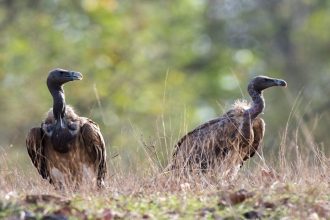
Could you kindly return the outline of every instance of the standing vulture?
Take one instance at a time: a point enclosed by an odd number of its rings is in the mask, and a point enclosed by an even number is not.
[[[271,78],[264,76],[257,76],[251,80],[248,86],[248,92],[252,99],[252,103],[248,104],[244,101],[237,101],[234,105],[232,109],[227,112],[221,117],[211,120],[199,126],[181,138],[175,147],[170,169],[182,172],[189,172],[195,169],[204,171],[209,168],[221,167],[226,165],[232,171],[236,171],[242,165],[244,161],[253,156],[257,150],[259,145],[262,140],[264,135],[265,125],[264,120],[257,116],[263,112],[265,105],[263,94],[263,90],[275,86],[287,86],[286,82],[283,80]]]
[[[77,188],[83,182],[88,183],[92,182],[99,187],[104,186],[104,178],[107,170],[106,161],[106,152],[104,140],[97,124],[88,118],[78,116],[71,107],[66,105],[63,85],[68,82],[82,79],[82,73],[60,69],[54,69],[49,74],[47,81],[48,88],[53,98],[53,108],[49,110],[46,118],[39,127],[32,128],[27,135],[26,142],[27,150],[32,162],[42,177],[47,180],[57,188],[70,187]]]

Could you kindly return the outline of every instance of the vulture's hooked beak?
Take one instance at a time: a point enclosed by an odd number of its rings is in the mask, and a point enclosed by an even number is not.
[[[277,86],[287,87],[287,85],[286,81],[278,79],[276,79],[275,82]]]
[[[68,78],[71,78],[69,79],[73,81],[76,80],[82,80],[83,78],[82,74],[79,72],[72,71],[68,71]]]

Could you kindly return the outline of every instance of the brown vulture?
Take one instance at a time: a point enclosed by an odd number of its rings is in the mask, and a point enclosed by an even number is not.
[[[97,124],[88,118],[78,116],[71,107],[66,105],[63,87],[66,82],[83,79],[81,73],[77,72],[60,69],[54,69],[49,74],[47,81],[48,88],[53,98],[53,108],[49,110],[46,118],[39,127],[32,128],[27,135],[26,142],[27,150],[32,162],[42,177],[47,180],[57,188],[72,187],[77,188],[82,183],[92,183],[101,188],[104,184],[104,180],[107,168],[106,161],[106,149],[103,137]]]
[[[175,146],[171,165],[168,167],[172,170],[178,171],[182,173],[190,172],[195,169],[205,171],[217,167],[222,167],[226,166],[231,172],[234,171],[236,173],[243,162],[254,155],[258,148],[264,136],[265,126],[264,120],[257,116],[263,112],[265,105],[263,94],[263,90],[275,86],[286,86],[287,84],[284,80],[276,79],[264,76],[257,76],[251,80],[248,86],[248,92],[252,99],[251,105],[244,101],[237,101],[234,105],[232,109],[227,112],[222,116],[209,121],[199,126],[181,138]]]

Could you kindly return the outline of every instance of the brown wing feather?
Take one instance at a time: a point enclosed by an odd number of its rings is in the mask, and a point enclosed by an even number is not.
[[[175,150],[173,155],[174,157],[177,151],[180,147],[186,140],[192,138],[190,137],[198,135],[204,131],[208,131],[215,125],[220,123],[221,124],[225,124],[229,123],[231,126],[235,126],[234,115],[234,111],[228,111],[223,117],[219,117],[211,120],[207,122],[200,125],[191,131],[189,132],[179,140],[175,147]],[[219,126],[219,129],[221,129],[225,130],[225,126],[221,125],[223,126]]]
[[[45,179],[49,179],[49,172],[47,169],[46,163],[46,159],[44,154],[43,137],[43,132],[41,128],[35,127],[37,128],[32,128],[29,132],[26,139],[26,144],[27,150],[32,162],[37,169],[40,175]]]
[[[194,162],[200,163],[202,167],[207,167],[210,163],[214,162],[213,159],[223,159],[231,149],[233,144],[232,142],[238,134],[239,121],[235,119],[237,112],[233,111],[229,111],[222,117],[217,118],[209,121],[199,126],[187,134],[176,144],[174,154],[173,153],[174,163],[172,168],[176,167],[178,162],[181,163],[183,162],[179,160],[184,160],[183,164],[184,168],[188,163]]]
[[[176,153],[178,149],[182,144],[183,143],[192,136],[197,133],[199,133],[204,129],[206,129],[211,126],[215,124],[220,122],[223,119],[221,118],[218,118],[211,120],[201,125],[200,125],[193,130],[189,132],[181,138],[178,142],[175,147],[176,148],[173,156],[175,156]]]
[[[81,131],[82,136],[87,150],[98,168],[97,179],[97,183],[99,187],[101,187],[103,183],[107,169],[106,160],[106,152],[104,140],[99,128],[97,124],[91,120],[89,118],[88,121],[82,126]]]
[[[265,129],[265,125],[264,120],[260,118],[256,118],[253,123],[253,126],[254,140],[249,150],[245,156],[244,159],[244,161],[254,156],[254,155],[258,149],[261,142],[264,136]]]

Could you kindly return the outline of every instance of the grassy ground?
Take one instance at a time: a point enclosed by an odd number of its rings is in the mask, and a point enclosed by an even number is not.
[[[178,193],[174,194],[170,193],[166,194],[130,195],[129,196],[108,194],[107,196],[95,195],[90,196],[84,195],[75,195],[69,198],[65,197],[43,195],[35,196],[17,196],[16,198],[9,196],[1,203],[1,218],[6,218],[17,219],[22,218],[35,219],[33,218],[41,219],[46,217],[54,219],[61,219],[60,216],[69,216],[74,219],[119,219],[123,218],[140,219],[208,219],[253,219],[257,218],[270,219],[279,219],[282,217],[287,217],[299,219],[318,219],[320,218],[329,219],[329,196],[323,195],[318,189],[312,188],[305,191],[298,190],[295,186],[285,185],[264,194],[257,189],[249,191],[241,190],[237,192],[231,191],[212,193]]]
[[[157,161],[147,154],[144,164],[140,162],[129,168],[123,169],[124,164],[111,163],[106,187],[103,191],[90,190],[88,186],[84,186],[78,191],[69,191],[63,192],[57,191],[39,176],[30,162],[23,166],[10,160],[5,151],[1,152],[0,159],[0,219],[47,219],[51,220],[70,219],[213,219],[307,219],[311,220],[324,219],[330,219],[330,185],[329,160],[316,146],[299,148],[296,139],[291,138],[292,142],[284,140],[280,147],[279,153],[264,160],[262,152],[246,163],[235,178],[228,178],[220,172],[211,172],[204,175],[195,174],[185,178],[174,176],[172,173],[161,173]]]
[[[312,188],[302,192],[294,187],[286,185],[266,193],[262,193],[258,190],[232,192],[204,193],[171,194],[131,195],[127,196],[121,195],[109,195],[105,196],[95,195],[91,196],[81,195],[76,195],[68,198],[42,195],[36,196],[18,196],[15,198],[7,195],[5,200],[1,204],[1,218],[20,219],[41,219],[47,217],[50,219],[64,219],[60,216],[69,216],[74,219],[119,219],[123,218],[140,219],[145,219],[149,218],[154,219],[222,219],[254,219],[258,218],[269,219],[279,219],[283,217],[288,217],[298,219],[329,219],[329,196],[324,195],[316,189]]]
[[[244,168],[239,174],[237,178],[228,181],[219,179],[216,175],[195,176],[184,179],[176,178],[168,174],[151,175],[152,173],[139,176],[138,174],[117,174],[107,181],[110,183],[103,191],[82,190],[78,192],[56,192],[47,182],[41,181],[37,173],[22,173],[18,170],[10,174],[2,173],[0,198],[0,219],[138,219],[312,219],[330,219],[330,201],[329,174],[321,166],[302,167],[298,168],[293,163],[290,169],[279,171],[266,167]]]

